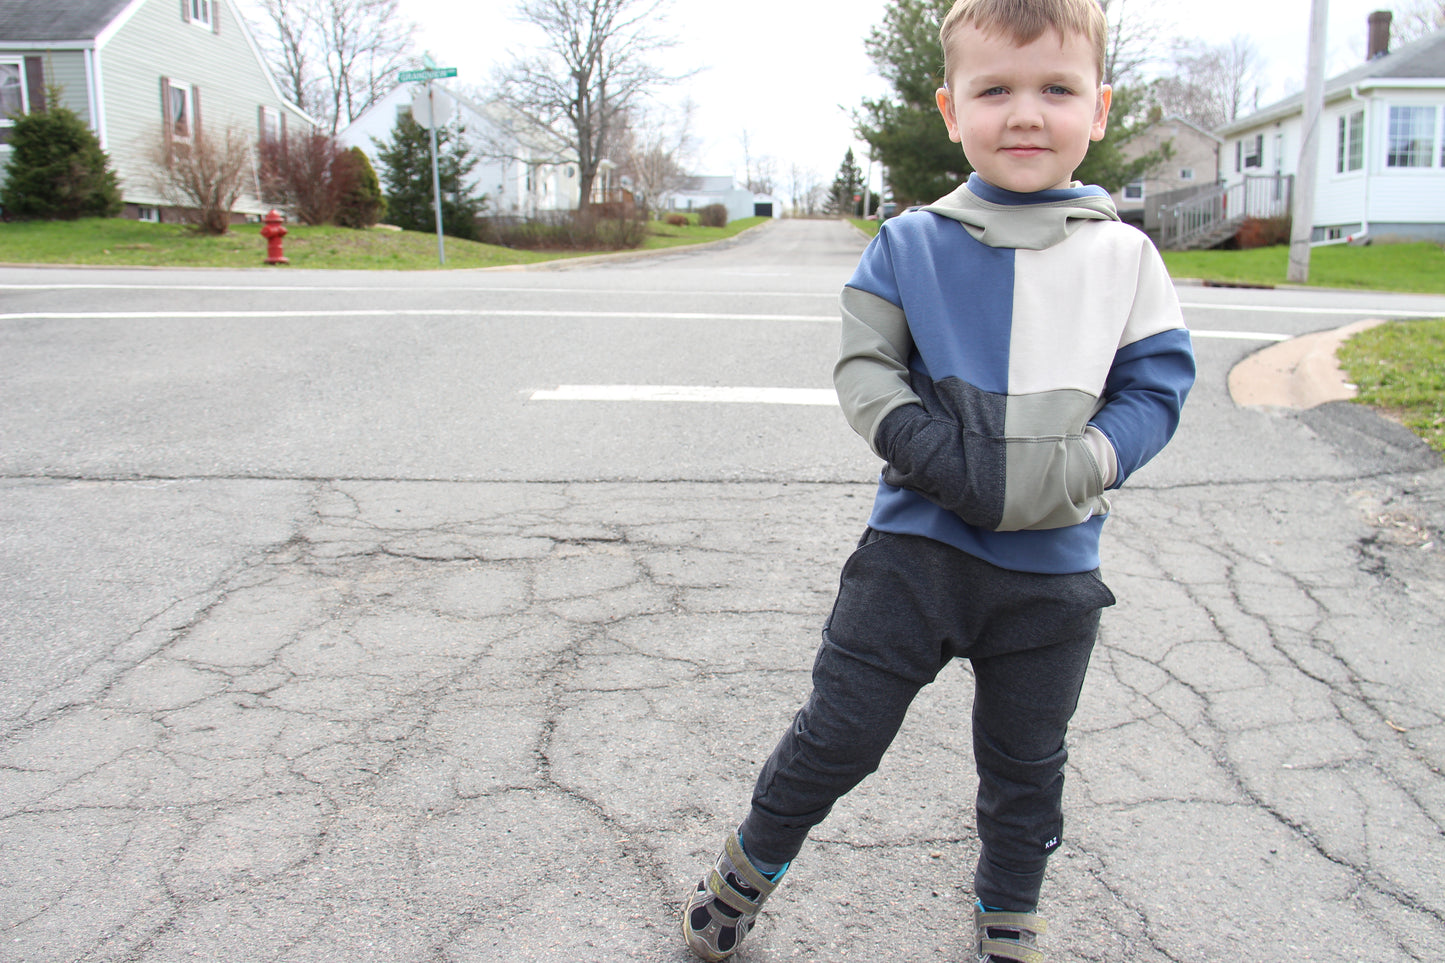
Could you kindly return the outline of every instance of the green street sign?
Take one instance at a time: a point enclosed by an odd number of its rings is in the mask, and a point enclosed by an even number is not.
[[[421,81],[448,78],[457,76],[457,68],[437,68],[435,69],[412,70],[399,72],[398,80],[402,82]]]

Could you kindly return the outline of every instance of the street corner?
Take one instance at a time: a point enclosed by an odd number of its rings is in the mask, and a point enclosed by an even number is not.
[[[1300,336],[1272,345],[1250,355],[1234,366],[1228,377],[1229,394],[1234,403],[1243,407],[1276,407],[1300,410],[1313,408],[1328,402],[1353,400],[1357,393],[1338,363],[1335,351],[1350,337],[1383,323],[1385,319],[1365,319],[1342,327]]]

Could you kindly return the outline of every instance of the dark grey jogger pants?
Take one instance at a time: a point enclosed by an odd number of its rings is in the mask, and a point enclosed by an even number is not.
[[[1064,735],[1075,709],[1097,632],[1100,610],[1115,600],[1097,572],[1044,575],[1004,570],[930,538],[867,531],[842,571],[839,593],[814,662],[812,692],[762,770],[741,830],[747,849],[757,860],[786,863],[797,854],[810,830],[825,818],[834,803],[874,770],[899,729],[912,699],[954,658],[969,658],[974,670],[973,743],[978,778],[977,825],[981,849],[975,876],[975,896],[987,906],[1013,911],[1035,911],[1048,857],[1061,841]]]

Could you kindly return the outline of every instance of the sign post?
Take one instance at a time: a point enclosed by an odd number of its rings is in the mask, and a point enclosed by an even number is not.
[[[413,100],[413,114],[424,113],[426,118],[417,117],[418,122],[424,122],[429,129],[432,166],[435,216],[439,262],[442,267],[446,264],[443,234],[443,218],[439,174],[437,132],[437,123],[445,123],[447,118],[438,116],[442,111],[432,80],[457,76],[457,68],[433,68],[428,69],[403,71],[398,74],[399,82],[425,82],[424,99],[420,90]],[[422,103],[426,103],[424,110],[418,110]],[[449,114],[450,103],[448,99],[447,108]]]

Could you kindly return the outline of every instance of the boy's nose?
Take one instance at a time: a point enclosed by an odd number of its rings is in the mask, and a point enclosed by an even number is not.
[[[1010,128],[1018,128],[1035,129],[1042,126],[1042,112],[1034,101],[1029,98],[1017,98],[1013,101],[1009,119]]]

